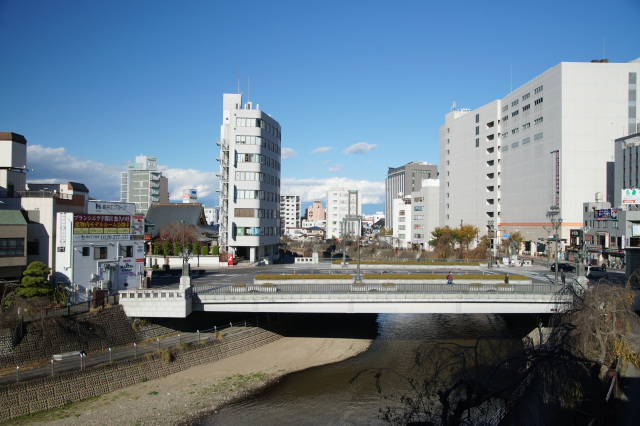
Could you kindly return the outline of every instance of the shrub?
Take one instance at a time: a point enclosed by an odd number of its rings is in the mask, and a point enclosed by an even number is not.
[[[198,242],[194,242],[192,248],[192,253],[195,254],[199,253],[200,251],[200,244]]]
[[[180,243],[176,241],[173,245],[173,255],[175,256],[179,256],[182,248]]]
[[[153,254],[155,255],[159,255],[161,254],[160,245],[159,241],[155,241],[154,243],[153,241]]]
[[[212,246],[211,250],[211,254],[214,255],[219,255],[219,246],[215,245],[216,246]]]
[[[164,241],[163,248],[163,255],[165,256],[169,256],[171,253],[171,246],[169,241]]]
[[[159,268],[158,264],[156,263],[152,265],[152,269],[154,270],[158,270]]]
[[[201,255],[204,256],[209,254],[209,250],[208,246],[204,245],[206,246],[201,247],[200,252]]]

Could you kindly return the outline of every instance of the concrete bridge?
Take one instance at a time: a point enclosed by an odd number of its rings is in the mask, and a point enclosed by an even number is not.
[[[389,284],[360,284],[348,282],[325,284],[211,284],[175,289],[137,289],[120,292],[120,301],[129,317],[187,317],[192,311],[217,312],[257,312],[322,313],[457,313],[462,314],[485,313],[553,313],[572,302],[572,294],[565,288],[548,284],[455,284],[451,285],[435,283]]]

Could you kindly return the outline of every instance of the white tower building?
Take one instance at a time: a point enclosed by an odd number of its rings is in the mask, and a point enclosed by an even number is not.
[[[336,189],[332,189],[327,192],[327,203],[326,216],[327,220],[326,229],[326,239],[337,238],[341,238],[341,221],[348,216],[361,215],[361,204],[358,191],[341,188]],[[351,235],[360,236],[360,229],[356,226],[354,226],[355,222],[351,222],[346,232]]]
[[[127,171],[121,173],[121,202],[135,203],[136,209],[136,214],[145,215],[152,203],[169,203],[168,180],[158,169],[156,157],[144,156],[137,156],[134,164],[129,165]]]
[[[279,123],[250,102],[243,106],[241,94],[223,94],[223,123],[221,127],[220,145],[220,155],[217,159],[220,163],[220,240],[221,252],[230,254],[254,261],[262,257],[277,258],[280,233],[280,181],[281,129]]]

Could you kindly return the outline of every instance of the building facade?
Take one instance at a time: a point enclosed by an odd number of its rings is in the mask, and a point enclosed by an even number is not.
[[[283,232],[289,228],[301,228],[301,197],[294,195],[280,195],[280,215]]]
[[[144,277],[144,216],[133,216],[122,214],[90,214],[58,213],[57,218],[56,249],[57,255],[54,269],[56,282],[67,285],[74,303],[90,300],[94,290],[103,290],[110,294],[116,293],[120,290],[139,287]]]
[[[279,238],[281,234],[280,213],[280,172],[281,150],[281,128],[278,122],[250,102],[243,106],[241,94],[223,94],[223,121],[219,143],[220,155],[217,159],[220,163],[220,251],[254,261],[264,257],[275,258],[278,254]]]
[[[392,200],[399,198],[403,198],[415,191],[420,190],[423,179],[433,179],[438,177],[438,166],[424,162],[412,162],[396,168],[389,168],[385,181],[385,208],[386,228],[391,229],[394,225],[392,211]]]
[[[607,163],[614,155],[614,139],[637,131],[638,119],[635,108],[637,75],[640,71],[640,62],[612,63],[604,60],[588,63],[560,63],[504,97],[473,110],[455,109],[447,114],[439,132],[440,174],[440,226],[456,227],[461,222],[477,226],[483,234],[490,220],[501,233],[520,232],[526,239],[525,250],[531,250],[531,243],[547,236],[543,226],[551,225],[546,213],[553,209],[559,210],[562,221],[560,238],[569,239],[569,229],[583,225],[583,202],[592,198],[596,192],[607,193]]]
[[[326,226],[326,239],[337,238],[342,238],[343,234],[359,237],[361,233],[360,227],[353,221],[346,223],[347,229],[344,229],[343,220],[349,217],[361,215],[361,204],[358,191],[344,188],[331,189],[327,193]]]
[[[136,214],[145,215],[152,203],[169,203],[168,179],[162,176],[162,173],[158,170],[157,157],[143,156],[137,156],[134,164],[130,164],[125,172],[121,172],[121,202],[134,203],[136,207]]]
[[[308,221],[312,221],[319,220],[323,221],[326,220],[326,215],[325,210],[320,200],[314,200],[312,205],[306,209],[305,218]]]

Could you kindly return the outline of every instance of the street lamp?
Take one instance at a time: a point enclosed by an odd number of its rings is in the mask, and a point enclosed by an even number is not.
[[[493,227],[494,229],[494,220],[488,220],[488,226],[489,246],[489,263],[488,268],[492,268],[492,257],[493,246],[494,232]]]

